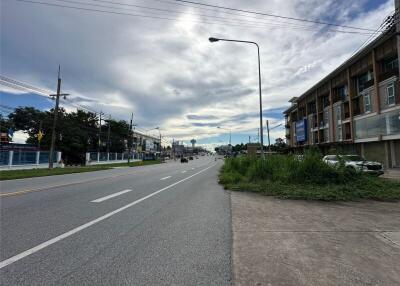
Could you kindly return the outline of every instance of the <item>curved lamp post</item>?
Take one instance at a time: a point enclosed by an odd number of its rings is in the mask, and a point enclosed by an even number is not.
[[[262,102],[261,81],[261,76],[260,59],[260,55],[259,46],[256,42],[239,40],[226,39],[210,37],[209,40],[212,43],[220,41],[234,42],[241,43],[253,44],[256,45],[258,54],[258,67],[259,87],[259,101],[260,115],[259,113],[260,121],[260,133],[261,141],[260,139],[261,154],[261,158],[264,158],[263,141],[263,130],[262,109]]]

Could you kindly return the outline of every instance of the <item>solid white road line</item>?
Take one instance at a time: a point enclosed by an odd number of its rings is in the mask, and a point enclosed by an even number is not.
[[[186,171],[182,171],[181,173],[186,173]]]
[[[171,176],[167,176],[167,177],[162,178],[159,180],[163,180],[171,178]]]
[[[124,190],[107,196],[90,201],[94,203],[99,203],[109,199],[132,191],[131,189],[126,189],[128,190]]]
[[[27,250],[7,259],[0,262],[0,269],[34,253],[68,237],[95,224],[108,218],[149,198],[172,187],[189,179],[199,174],[216,165],[214,164],[206,168],[205,168],[198,172],[189,176],[170,185],[152,193],[144,197],[115,210],[75,228],[54,238],[40,244],[32,248]]]

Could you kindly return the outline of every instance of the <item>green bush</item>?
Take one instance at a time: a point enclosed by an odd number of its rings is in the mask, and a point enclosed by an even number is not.
[[[381,200],[391,200],[400,199],[400,183],[394,182],[364,174],[345,167],[344,162],[338,167],[330,166],[321,160],[321,155],[318,151],[310,150],[302,157],[291,155],[269,155],[264,161],[259,158],[244,157],[230,158],[226,159],[220,173],[220,183],[227,188],[235,190],[244,190],[261,192],[268,195],[272,195],[287,198],[299,199],[336,200],[345,200],[367,198]]]

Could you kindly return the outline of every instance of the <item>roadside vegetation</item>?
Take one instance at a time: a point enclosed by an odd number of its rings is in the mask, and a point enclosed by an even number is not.
[[[393,181],[357,172],[347,168],[342,163],[340,167],[333,167],[326,164],[321,160],[321,155],[315,151],[309,151],[302,157],[297,157],[293,155],[273,155],[269,156],[263,161],[257,158],[245,157],[227,158],[221,170],[219,176],[220,183],[227,189],[239,191],[252,191],[261,193],[267,195],[290,199],[322,200],[327,201],[338,201],[367,199],[393,201],[400,199],[400,182]]]
[[[88,166],[76,166],[70,167],[49,169],[45,168],[41,169],[11,170],[0,171],[0,181],[7,180],[19,179],[24,178],[38,177],[58,175],[77,173],[98,171],[111,169],[115,167],[135,167],[140,166],[157,164],[161,163],[160,160],[153,160],[149,161],[142,161],[126,163],[122,163],[108,164]]]

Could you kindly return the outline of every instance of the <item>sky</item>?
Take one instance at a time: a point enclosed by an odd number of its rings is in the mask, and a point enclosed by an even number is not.
[[[159,127],[165,140],[182,140],[187,143],[195,137],[197,144],[211,148],[228,143],[230,131],[232,135],[232,144],[256,142],[259,122],[257,49],[253,45],[224,42],[210,43],[207,38],[212,37],[254,41],[260,45],[264,121],[269,120],[271,126],[281,125],[271,131],[271,143],[278,137],[284,138],[284,118],[282,113],[289,105],[288,100],[294,96],[299,96],[347,59],[367,39],[369,35],[338,32],[344,28],[302,23],[264,16],[217,9],[169,0],[130,1],[126,0],[44,0],[39,2],[90,9],[113,11],[121,14],[113,14],[42,5],[14,0],[1,0],[1,50],[0,74],[41,88],[56,91],[58,65],[61,65],[62,91],[72,95],[60,103],[68,110],[74,110],[78,105],[109,114],[114,118],[129,120],[132,112],[138,128],[144,130]],[[363,0],[353,1],[321,0],[245,0],[199,0],[199,2],[291,17],[303,18],[365,28],[376,29],[394,8],[394,0]],[[41,109],[50,109],[53,103],[43,96],[12,89],[0,85],[2,106],[34,106]]]

